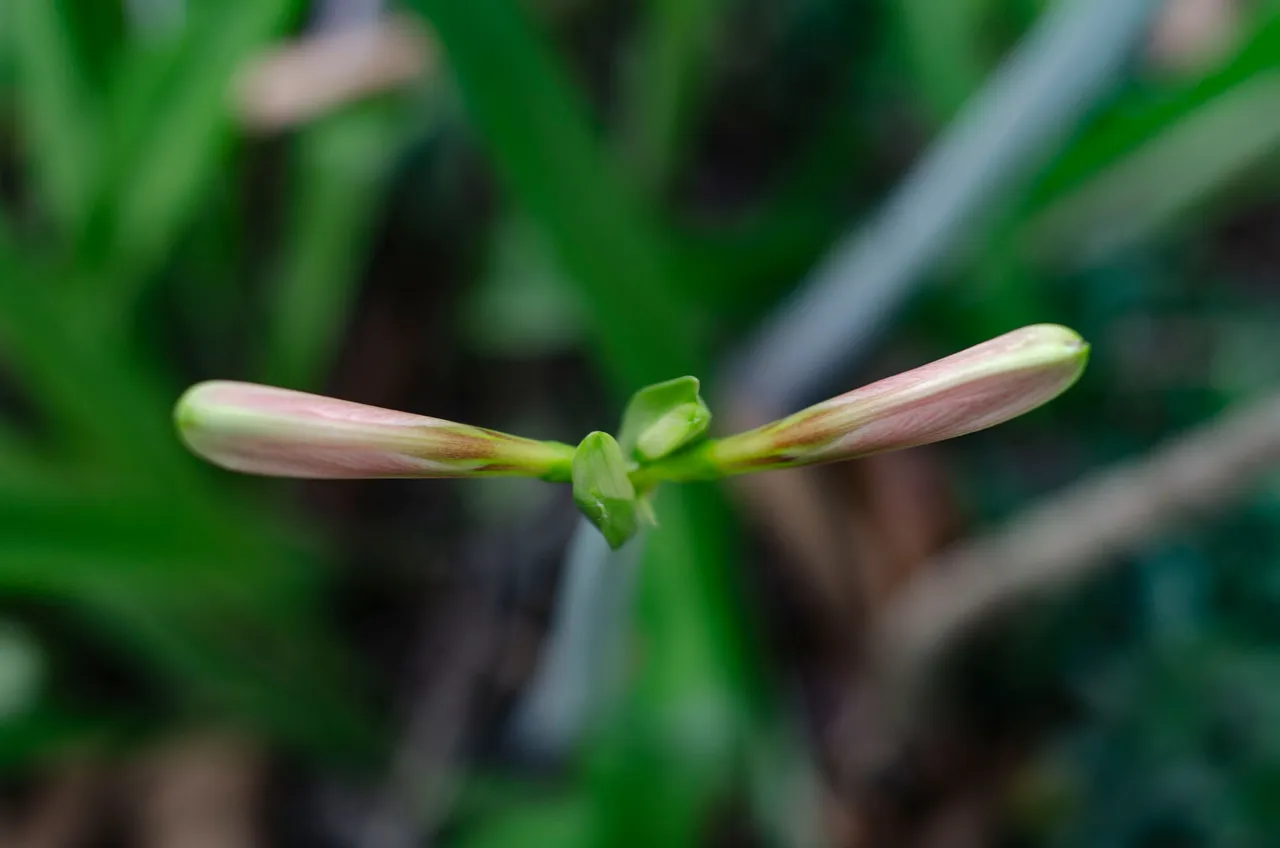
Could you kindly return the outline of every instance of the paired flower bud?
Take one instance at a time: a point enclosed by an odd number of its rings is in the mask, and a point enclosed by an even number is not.
[[[481,428],[284,389],[237,382],[215,381],[195,385],[178,402],[174,416],[182,438],[192,451],[215,464],[231,470],[255,474],[301,478],[352,478],[530,476],[559,481],[568,480],[574,449],[564,444],[531,440]]]
[[[1061,394],[1077,380],[1087,363],[1088,346],[1075,331],[1056,325],[1036,325],[1017,330],[913,370],[892,376],[826,401],[766,426],[707,444],[705,461],[723,475],[839,461],[951,439],[991,427],[1033,410]]]
[[[1083,371],[1089,348],[1075,332],[1054,324],[1020,329],[938,361],[857,389],[755,430],[715,440],[704,438],[712,416],[698,393],[698,380],[686,376],[637,391],[628,405],[618,440],[599,432],[588,435],[576,449],[561,443],[531,440],[471,426],[282,389],[232,382],[208,382],[192,387],[177,404],[176,420],[183,439],[193,451],[221,467],[249,473],[306,478],[438,477],[520,475],[573,484],[575,501],[615,548],[626,542],[649,512],[644,498],[656,482],[715,478],[757,471],[839,461],[951,438],[994,426],[1038,407],[1068,389]]]

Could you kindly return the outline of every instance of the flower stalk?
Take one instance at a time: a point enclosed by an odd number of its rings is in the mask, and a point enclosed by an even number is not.
[[[683,377],[640,390],[628,405],[618,440],[602,432],[592,433],[575,448],[561,443],[527,439],[478,427],[265,386],[230,382],[199,383],[178,402],[175,416],[182,438],[195,453],[224,468],[248,473],[307,478],[450,477],[526,476],[573,484],[575,501],[615,549],[626,543],[651,514],[646,499],[658,483],[716,479],[746,473],[848,460],[957,437],[1003,423],[1057,397],[1078,379],[1087,362],[1088,346],[1073,330],[1055,325],[1037,325],[1017,330],[948,357],[843,394],[762,427],[720,439],[705,438],[711,418],[694,377]]]

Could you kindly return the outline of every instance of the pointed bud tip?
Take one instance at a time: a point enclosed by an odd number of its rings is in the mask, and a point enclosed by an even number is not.
[[[1069,360],[1087,358],[1090,346],[1076,331],[1063,325],[1053,324],[1039,324],[1026,327],[1007,334],[994,341],[1007,340],[1014,346],[1023,347],[1038,354],[1046,360],[1061,359]]]
[[[174,424],[181,440],[192,452],[209,462],[224,466],[223,456],[213,445],[209,435],[222,426],[221,416],[236,411],[235,396],[238,392],[251,387],[247,384],[215,380],[200,382],[190,387],[183,393],[175,404],[173,414]]]
[[[995,349],[989,352],[992,364],[1013,371],[1021,369],[1046,370],[1046,376],[1056,372],[1062,381],[1059,393],[1072,386],[1082,373],[1088,361],[1090,346],[1078,333],[1067,327],[1054,324],[1042,324],[1028,327],[1012,332],[988,344],[994,344],[1006,339],[1010,345],[1010,351],[1003,356]]]
[[[1062,395],[1080,379],[1087,365],[1091,347],[1079,334],[1069,328],[1057,325],[1038,325],[1025,329],[1028,341],[1027,361],[1019,361],[1019,357],[1010,357],[1008,364],[1010,385],[1017,381],[1013,375],[1020,371],[1028,375],[1029,383],[1026,389],[1025,408],[1018,410],[1015,402],[1006,417],[1011,418],[1036,408]],[[1034,387],[1037,382],[1041,385],[1038,392]]]

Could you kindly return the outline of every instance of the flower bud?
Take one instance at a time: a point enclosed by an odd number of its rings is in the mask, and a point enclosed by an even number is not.
[[[289,390],[245,383],[213,381],[192,386],[176,404],[175,420],[183,440],[196,454],[225,469],[255,474],[305,478],[528,476],[567,481],[572,459],[571,446],[526,439],[476,427]]]
[[[1036,325],[1017,330],[916,369],[881,380],[819,404],[774,423],[706,445],[704,461],[725,475],[843,460],[940,441],[991,427],[1027,412],[1058,396],[1076,381],[1087,362],[1088,346],[1073,330],[1055,325]]]

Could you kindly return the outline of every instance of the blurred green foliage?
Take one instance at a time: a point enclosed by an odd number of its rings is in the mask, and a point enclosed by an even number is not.
[[[291,26],[300,10],[292,3],[196,4],[176,32],[140,33],[108,5],[23,0],[6,6],[4,112],[15,119],[13,144],[27,179],[7,210],[0,247],[0,326],[5,382],[23,414],[6,421],[0,445],[0,578],[6,597],[76,614],[74,623],[167,685],[162,700],[80,717],[69,729],[101,724],[103,731],[203,718],[261,726],[291,744],[348,757],[372,754],[378,735],[348,684],[353,670],[324,617],[322,553],[230,485],[194,464],[173,439],[168,410],[189,375],[177,367],[169,341],[189,328],[155,326],[148,311],[150,287],[174,283],[170,262],[200,262],[186,237],[193,227],[208,226],[206,212],[220,190],[216,175],[232,161],[233,126],[227,107],[232,81],[245,60]],[[306,179],[306,206],[291,212],[296,224],[281,246],[283,316],[265,355],[278,379],[312,384],[341,327],[341,287],[351,282],[369,211],[369,143],[358,134],[381,131],[377,154],[395,128],[355,115],[302,133],[295,154]],[[1,737],[6,761],[55,749],[28,744],[27,733],[47,733],[46,712],[35,709]],[[220,256],[218,288],[235,286],[236,256]],[[226,345],[239,335],[205,325],[189,329]],[[40,704],[57,715],[64,694],[51,684]],[[340,144],[336,157],[360,174],[314,164]],[[212,309],[200,321],[217,321]]]
[[[592,4],[417,0],[408,4],[434,26],[447,66],[418,101],[394,95],[341,109],[280,141],[287,183],[277,221],[257,208],[246,177],[261,146],[234,125],[228,94],[248,57],[304,26],[308,4],[286,0],[178,2],[185,15],[148,22],[123,3],[13,0],[0,6],[0,592],[11,626],[0,632],[0,764],[15,771],[82,740],[116,743],[187,721],[235,722],[320,760],[366,758],[382,751],[383,736],[327,602],[329,546],[309,538],[279,492],[201,469],[172,438],[167,412],[185,383],[214,372],[301,388],[320,388],[335,362],[391,179],[407,149],[444,125],[481,145],[502,187],[487,264],[455,317],[477,343],[527,356],[586,344],[617,401],[642,385],[688,373],[714,378],[717,355],[777,305],[836,238],[879,199],[931,135],[943,129],[1045,5],[1017,0],[867,2],[660,0],[630,4],[601,84],[563,20],[603,14]],[[1221,226],[1274,204],[1280,123],[1280,3],[1245,3],[1229,48],[1189,70],[1162,69],[1143,57],[1035,183],[991,213],[988,229],[915,305],[901,331],[941,353],[1034,320],[1073,324],[1095,344],[1091,376],[1051,414],[968,446],[957,471],[993,523],[1051,486],[1126,455],[1275,384],[1273,307],[1252,276],[1220,258]],[[1011,818],[1020,837],[1038,845],[1263,844],[1274,827],[1275,731],[1276,497],[1265,493],[1224,525],[1156,545],[1116,573],[1014,622],[1020,649],[991,657],[997,679],[1036,677],[1024,698],[1066,697],[1078,712],[1050,734],[1033,769],[1060,801]],[[694,845],[705,837],[712,814],[732,798],[751,798],[752,824],[775,844],[812,844],[819,814],[803,800],[808,763],[736,573],[744,531],[715,487],[663,492],[643,567],[636,634],[642,658],[623,704],[588,745],[556,798],[498,802],[465,837],[472,845]],[[148,697],[98,708],[77,695],[67,631],[142,677]],[[1080,617],[1079,606],[1125,624],[1115,640]],[[249,235],[266,221],[279,229],[264,251]],[[1023,443],[1043,444],[1030,464]]]

